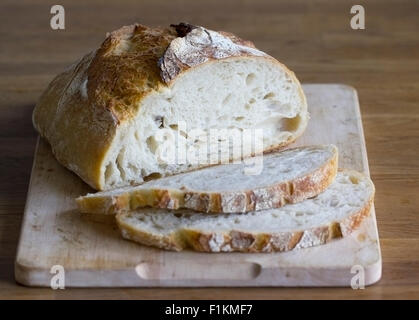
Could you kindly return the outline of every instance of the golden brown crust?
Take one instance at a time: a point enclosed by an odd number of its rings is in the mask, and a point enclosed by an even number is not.
[[[154,90],[158,90],[163,84],[160,79],[157,62],[168,45],[176,36],[172,29],[149,28],[137,24],[130,26],[123,27],[109,34],[98,50],[88,54],[64,72],[60,74],[52,81],[39,100],[34,110],[33,121],[35,127],[42,137],[46,138],[52,147],[53,152],[59,162],[77,174],[92,187],[100,190],[104,189],[103,172],[103,163],[112,143],[117,129],[121,122],[128,120],[135,116],[138,106],[135,102]]]
[[[280,207],[286,204],[299,202],[305,199],[315,196],[325,190],[333,181],[337,173],[338,157],[337,149],[334,149],[334,154],[326,163],[309,174],[296,179],[257,189],[234,192],[207,192],[188,190],[144,189],[138,189],[132,192],[128,191],[122,194],[106,196],[94,196],[80,197],[76,199],[80,211],[84,213],[113,214],[130,211],[147,206],[158,208],[175,209],[188,208],[199,212],[218,213],[224,213],[247,212]],[[300,149],[305,147],[294,148]]]
[[[158,61],[172,40],[176,38],[176,34],[172,28],[149,28],[139,24],[126,26],[109,34],[97,52],[89,68],[88,73],[89,82],[87,87],[90,104],[98,108],[103,108],[114,114],[118,122],[133,118],[136,114],[139,101],[147,94],[160,88],[163,84],[160,77],[160,71],[157,66]]]
[[[100,188],[98,179],[103,159],[114,137],[116,128],[112,115],[106,112],[99,112],[90,106],[87,100],[83,98],[79,89],[85,79],[88,67],[95,53],[91,52],[54,79],[40,98],[33,113],[33,124],[42,137],[46,138],[52,147],[52,151],[59,162],[74,172],[96,189]]]

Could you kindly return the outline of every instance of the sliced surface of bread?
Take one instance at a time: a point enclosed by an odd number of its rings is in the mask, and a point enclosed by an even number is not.
[[[294,204],[287,205],[281,208],[258,211],[241,214],[212,215],[204,213],[196,213],[188,210],[178,211],[172,211],[148,208],[126,213],[120,213],[115,217],[123,237],[146,245],[158,247],[163,249],[180,251],[186,248],[204,252],[264,252],[285,251],[309,247],[324,244],[332,239],[346,236],[359,226],[364,218],[369,214],[375,191],[373,183],[366,175],[353,171],[343,171],[338,173],[334,182],[324,192],[313,198]]]
[[[291,149],[262,156],[260,163],[263,167],[258,175],[248,175],[246,169],[247,163],[219,165],[191,172],[150,181],[136,187],[126,187],[110,191],[100,192],[80,197],[76,200],[81,211],[85,213],[114,214],[120,212],[129,211],[144,207],[150,207],[168,209],[178,209],[185,208],[200,212],[223,213],[239,213],[280,207],[288,203],[295,203],[314,196],[325,190],[332,182],[336,175],[338,158],[338,151],[335,145],[319,145]]]

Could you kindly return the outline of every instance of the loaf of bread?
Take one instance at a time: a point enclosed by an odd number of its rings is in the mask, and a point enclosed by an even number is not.
[[[33,123],[38,132],[49,142],[58,161],[81,177],[84,181],[97,190],[108,190],[118,187],[138,184],[148,179],[186,172],[221,162],[219,154],[224,152],[221,145],[222,136],[210,141],[215,147],[209,148],[207,135],[213,130],[227,129],[240,135],[247,130],[263,129],[262,152],[268,152],[286,146],[303,133],[309,119],[305,96],[295,75],[275,59],[254,47],[252,43],[225,32],[217,32],[196,26],[181,24],[166,28],[150,28],[136,24],[110,33],[99,48],[85,56],[54,79],[39,99],[33,114]],[[203,154],[213,161],[180,161],[176,159],[168,160],[166,147],[180,144],[198,154]],[[242,139],[238,148],[242,151],[239,155],[228,152],[227,159],[232,160],[249,157],[256,152],[250,140]]]
[[[241,214],[235,213],[219,215],[192,212],[187,210],[179,211],[172,211],[148,208],[117,214],[117,222],[124,238],[143,244],[176,251],[188,248],[198,251],[209,252],[262,252],[285,251],[310,247],[323,244],[333,239],[346,236],[359,226],[365,217],[369,215],[374,196],[374,185],[368,177],[355,171],[344,171],[338,173],[334,182],[324,192],[313,198],[294,204],[289,204],[281,208],[258,211]]]
[[[201,212],[224,213],[247,212],[280,207],[288,203],[295,203],[314,196],[325,190],[335,178],[337,170],[338,151],[334,145],[321,145],[295,148],[273,153],[259,158],[252,158],[256,164],[261,167],[258,175],[250,175],[246,172],[247,167],[245,163],[214,166],[190,172],[153,180],[136,187],[127,187],[90,194],[78,198],[77,201],[80,211],[86,213],[113,214],[148,206],[158,208],[175,209],[186,208]]]

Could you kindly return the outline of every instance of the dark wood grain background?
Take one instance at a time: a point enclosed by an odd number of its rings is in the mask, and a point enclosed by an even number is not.
[[[272,299],[295,298],[419,298],[419,42],[419,2],[379,0],[369,1],[299,1],[291,0],[225,1],[137,0],[115,1],[59,1],[66,8],[66,30],[54,31],[49,27],[50,9],[56,1],[21,1],[1,0],[0,5],[0,283],[0,298],[128,298],[145,299],[168,298],[234,298]],[[218,30],[227,30],[254,41],[257,47],[277,58],[291,68],[303,83],[343,83],[355,87],[359,94],[371,172],[377,191],[375,202],[383,255],[383,277],[379,283],[364,290],[355,290],[344,288],[310,288],[146,289],[71,289],[56,291],[50,289],[26,288],[14,283],[13,267],[37,134],[31,125],[31,112],[40,94],[54,75],[87,52],[97,47],[104,38],[105,33],[121,26],[135,22],[150,25],[166,25],[180,21],[185,21]],[[350,26],[350,7],[355,4],[363,4],[366,11],[366,30],[352,30]]]

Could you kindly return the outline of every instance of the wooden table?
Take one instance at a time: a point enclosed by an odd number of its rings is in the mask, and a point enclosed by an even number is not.
[[[363,2],[366,13],[366,30],[354,30],[350,28],[350,7],[360,1],[278,1],[274,0],[252,1],[178,1],[136,0],[116,1],[105,4],[101,1],[80,2],[60,1],[66,9],[66,30],[54,31],[50,28],[50,9],[55,1],[3,0],[0,4],[0,190],[0,298],[22,299],[51,298],[96,298],[153,299],[166,298],[203,299],[222,298],[282,299],[293,298],[375,298],[419,298],[419,51],[419,3],[415,1],[398,1],[378,0]],[[287,64],[304,83],[344,83],[354,86],[359,93],[371,173],[377,189],[375,202],[383,255],[383,277],[379,283],[364,290],[356,290],[341,288],[307,288],[152,289],[71,289],[55,291],[51,289],[25,288],[14,282],[13,266],[37,134],[31,126],[31,113],[38,96],[56,73],[101,42],[105,33],[125,24],[136,22],[151,25],[164,25],[183,21],[233,32],[247,39],[253,39],[257,46]]]

